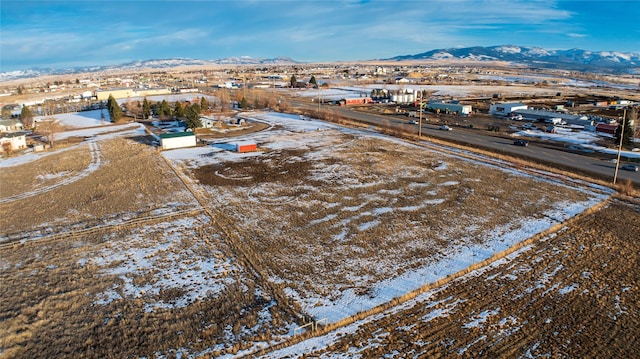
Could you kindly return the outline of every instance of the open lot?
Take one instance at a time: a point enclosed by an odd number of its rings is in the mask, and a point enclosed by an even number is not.
[[[557,182],[541,174],[535,176],[504,165],[489,164],[385,137],[373,132],[354,130],[283,114],[255,113],[251,117],[269,124],[268,130],[200,147],[157,153],[137,131],[123,131],[121,136],[97,136],[89,143],[25,164],[11,167],[11,182],[23,177],[22,191],[33,191],[45,179],[50,191],[0,204],[0,209],[12,217],[2,219],[3,238],[18,235],[33,240],[0,246],[0,292],[9,299],[0,304],[0,330],[7,334],[0,342],[1,353],[11,357],[102,357],[198,355],[211,357],[241,355],[290,339],[307,318],[334,323],[380,305],[481,262],[608,199],[610,191]],[[415,302],[416,308],[433,308],[434,295],[460,287],[473,299],[477,285],[471,280],[461,279]],[[459,305],[454,308],[461,318],[486,317],[488,299],[475,306]],[[256,141],[260,151],[246,154],[228,152],[228,142],[239,140]],[[478,296],[491,291],[507,302],[511,290],[526,290],[506,279],[500,281],[502,293],[494,288],[478,289]],[[386,319],[423,324],[402,307]],[[60,186],[54,185],[93,166],[91,174]],[[552,243],[564,233],[576,233],[580,221],[542,243]],[[502,329],[522,334],[520,322],[504,322]],[[369,350],[366,345],[352,349],[320,345],[330,352]],[[637,232],[637,216],[616,226]],[[476,328],[450,324],[451,336]],[[564,272],[550,269],[542,273],[561,282]],[[79,160],[74,165],[61,162],[77,150]],[[621,298],[637,299],[637,291],[626,289]],[[581,264],[566,263],[573,273],[582,273]],[[497,264],[507,266],[522,255],[502,259]],[[535,346],[535,336],[523,336],[521,341]],[[493,266],[475,274],[480,276],[500,270]],[[576,332],[559,328],[559,332],[572,339]],[[363,332],[363,341],[378,340],[369,332]],[[573,258],[559,246],[558,256]],[[442,315],[447,324],[459,317]],[[1,198],[18,195],[19,190],[12,190]],[[637,210],[619,212],[622,219]],[[637,304],[626,310],[637,314]],[[97,228],[90,233],[80,232],[87,228]],[[358,335],[355,329],[343,335]],[[468,354],[480,347],[469,347]]]
[[[637,357],[640,317],[638,282],[640,273],[637,269],[640,226],[640,206],[615,201],[603,209],[581,218],[556,234],[531,244],[483,269],[473,272],[390,310],[324,336],[311,339],[265,356],[269,358],[300,358],[300,353],[319,358],[350,357],[460,357],[464,358],[533,357],[628,358]]]

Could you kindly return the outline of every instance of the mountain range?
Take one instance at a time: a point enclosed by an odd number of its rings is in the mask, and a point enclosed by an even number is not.
[[[140,60],[121,64],[98,66],[84,66],[60,69],[48,68],[33,68],[25,70],[20,70],[4,72],[0,72],[0,82],[24,78],[31,78],[48,75],[57,75],[112,71],[144,69],[160,69],[191,66],[222,65],[254,65],[293,64],[300,63],[288,57],[279,57],[270,59],[258,58],[254,58],[247,56],[242,56],[211,60],[207,60],[180,58]]]
[[[579,49],[559,50],[549,50],[537,47],[524,47],[512,45],[500,45],[502,46],[438,49],[414,55],[403,55],[383,60],[388,61],[425,60],[464,60],[487,61],[503,61],[530,66],[536,68],[561,69],[588,72],[613,73],[640,73],[640,53],[605,51],[597,52]],[[158,69],[191,66],[222,65],[272,65],[279,64],[284,65],[301,63],[288,57],[280,57],[269,59],[242,56],[211,60],[188,59],[184,58],[160,59],[137,61],[114,65],[83,67],[76,67],[63,69],[41,68],[4,72],[0,72],[0,82],[23,78],[32,78],[45,75],[71,74],[91,72],[127,70],[154,68]]]
[[[589,72],[622,73],[637,73],[640,68],[640,53],[605,51],[597,52],[579,49],[559,50],[549,50],[537,47],[523,47],[512,45],[499,45],[501,46],[439,49],[413,55],[397,56],[386,60],[402,61],[407,60],[439,60],[448,59],[486,61],[504,61],[526,65],[536,68],[562,69]]]

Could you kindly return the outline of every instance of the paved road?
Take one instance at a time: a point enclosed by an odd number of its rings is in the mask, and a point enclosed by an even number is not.
[[[531,142],[528,147],[514,146],[512,140],[491,135],[486,131],[478,129],[469,129],[455,128],[451,131],[438,130],[439,125],[427,123],[422,124],[422,136],[462,142],[472,147],[476,146],[486,149],[493,149],[504,152],[523,155],[534,160],[548,161],[580,171],[588,172],[613,179],[616,165],[607,160],[608,155],[596,156],[582,155],[578,153],[569,152],[542,142]],[[361,122],[377,125],[387,124],[401,127],[418,134],[418,125],[411,125],[406,117],[370,114],[356,111],[350,108],[330,106],[331,110],[345,117]],[[634,172],[619,170],[618,175],[618,181],[629,179],[640,185],[640,172]],[[293,106],[317,109],[317,104],[312,104],[300,101],[292,101]]]

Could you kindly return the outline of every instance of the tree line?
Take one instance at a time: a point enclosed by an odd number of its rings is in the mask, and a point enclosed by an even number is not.
[[[185,121],[188,128],[195,129],[203,126],[200,120],[200,115],[210,109],[209,103],[205,97],[201,97],[199,102],[195,102],[190,104],[176,101],[172,107],[164,98],[161,102],[152,103],[145,97],[142,102],[138,101],[134,107],[128,106],[127,111],[137,115],[140,114],[143,119],[149,119],[153,114],[161,119],[174,118]],[[124,112],[121,106],[111,94],[106,102],[106,107],[113,122],[119,122],[124,116]]]

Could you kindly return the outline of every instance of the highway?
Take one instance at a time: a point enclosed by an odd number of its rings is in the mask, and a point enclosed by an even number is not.
[[[586,155],[567,151],[541,141],[532,140],[527,147],[513,145],[513,139],[496,136],[486,130],[478,128],[474,129],[468,129],[451,126],[453,131],[445,131],[438,129],[440,125],[423,122],[422,127],[422,135],[426,141],[432,138],[454,141],[472,147],[476,147],[488,150],[492,149],[503,153],[520,155],[535,161],[543,161],[552,163],[572,169],[578,172],[589,173],[600,176],[605,180],[609,179],[613,182],[616,164],[609,161],[611,156],[594,154]],[[411,132],[418,133],[418,125],[408,124],[409,119],[405,117],[372,114],[356,111],[351,108],[328,105],[322,105],[325,110],[328,106],[331,111],[343,117],[360,122],[374,125],[390,125],[396,128],[400,127]],[[629,179],[637,185],[640,185],[640,172],[635,172],[619,170],[617,183]],[[298,107],[317,110],[317,104],[294,100],[290,102],[294,107]],[[472,117],[468,121],[472,123]]]

